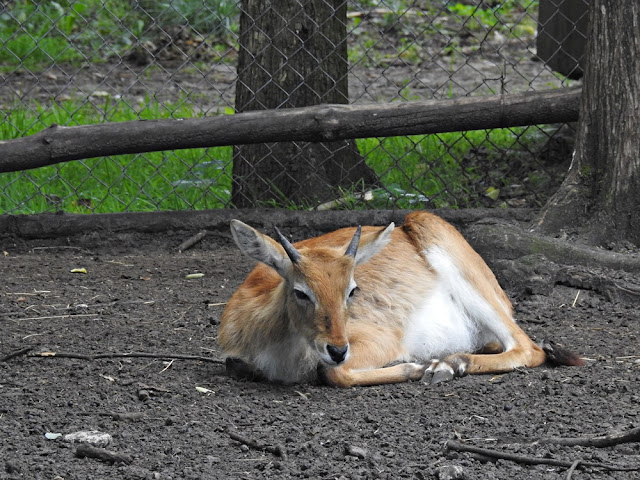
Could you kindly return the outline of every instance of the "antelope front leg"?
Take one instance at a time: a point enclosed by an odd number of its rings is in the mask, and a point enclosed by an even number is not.
[[[320,380],[329,385],[344,388],[354,386],[367,386],[398,383],[410,381],[417,381],[422,379],[427,369],[427,365],[416,363],[404,363],[387,367],[367,370],[351,369],[345,366],[331,367],[320,366],[319,371],[319,376]]]
[[[225,363],[227,375],[233,378],[242,380],[259,381],[265,380],[264,375],[260,372],[255,370],[247,363],[239,358],[227,357]]]
[[[369,325],[365,327],[352,326],[349,332],[350,350],[350,355],[346,363],[333,367],[319,366],[319,378],[327,384],[338,387],[347,387],[359,385],[366,386],[398,383],[421,380],[426,372],[428,365],[417,363],[401,363],[386,367],[407,356],[398,333],[380,326]]]

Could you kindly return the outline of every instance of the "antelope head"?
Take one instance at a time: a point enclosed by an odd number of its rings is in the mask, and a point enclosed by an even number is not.
[[[366,235],[361,242],[361,227],[357,228],[348,246],[339,248],[318,244],[296,248],[275,228],[278,242],[236,219],[231,221],[231,230],[235,241],[242,252],[274,269],[282,277],[284,290],[282,312],[286,312],[286,318],[277,319],[285,330],[287,320],[318,354],[321,360],[328,366],[337,366],[349,358],[349,343],[346,330],[347,313],[358,288],[354,276],[356,266],[367,261],[385,247],[394,228],[394,224]],[[275,295],[275,289],[270,295]]]

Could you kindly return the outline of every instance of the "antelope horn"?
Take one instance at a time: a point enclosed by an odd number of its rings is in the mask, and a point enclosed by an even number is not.
[[[280,231],[277,227],[274,227],[279,242],[282,246],[290,259],[292,263],[296,264],[301,258],[300,253],[296,249],[287,239]]]
[[[355,258],[358,249],[361,233],[361,228],[360,224],[357,228],[355,233],[345,253],[345,255],[349,255]]]

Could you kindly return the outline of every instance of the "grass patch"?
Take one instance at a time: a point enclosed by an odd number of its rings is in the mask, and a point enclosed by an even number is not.
[[[3,71],[11,71],[21,66],[31,69],[43,68],[58,62],[82,61],[100,51],[103,59],[108,55],[109,51],[120,51],[132,45],[143,30],[144,24],[138,16],[133,13],[127,2],[112,0],[95,0],[43,2],[28,0],[15,0],[9,4],[0,16],[0,41],[3,47],[0,51],[0,61]]]
[[[181,150],[173,152],[160,152],[99,158],[77,161],[21,172],[0,174],[0,213],[27,214],[59,210],[75,213],[201,209],[221,208],[227,206],[230,197],[232,147]],[[4,122],[0,124],[1,139],[9,139],[35,133],[51,124],[74,125],[126,121],[147,118],[186,118],[196,116],[190,107],[181,105],[172,110],[171,105],[148,101],[136,108],[121,102],[113,104],[107,101],[97,111],[92,104],[79,105],[71,100],[55,106],[42,107],[36,104],[29,109],[17,109],[7,115]]]
[[[460,132],[415,136],[357,140],[360,151],[380,179],[384,187],[375,191],[370,206],[374,208],[458,207],[479,206],[478,197],[487,196],[486,190],[494,191],[512,180],[506,177],[491,178],[490,171],[496,168],[496,163],[504,163],[505,152],[516,148],[520,150],[530,148],[541,140],[532,128],[520,127],[516,128]],[[483,151],[484,155],[477,156],[478,151]]]
[[[134,46],[145,40],[158,41],[162,44],[171,41],[166,32],[188,31],[187,37],[206,37],[213,40],[212,45],[213,50],[219,46],[216,41],[221,40],[224,46],[233,40],[238,28],[238,10],[235,0],[215,0],[207,2],[192,0],[150,1],[132,2],[120,0],[62,0],[47,2],[31,0],[15,0],[8,3],[0,13],[0,71],[13,71],[22,66],[30,70],[44,69],[56,63],[66,62],[79,63],[84,61],[103,62],[112,56],[122,56]]]

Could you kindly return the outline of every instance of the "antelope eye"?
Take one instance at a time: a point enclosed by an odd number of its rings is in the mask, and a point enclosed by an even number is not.
[[[298,300],[306,301],[310,301],[310,299],[308,295],[304,292],[303,291],[298,289],[294,289],[293,291],[295,296]]]
[[[359,290],[359,286],[358,288],[357,286],[352,289],[351,290],[348,295],[349,299],[352,299]]]

